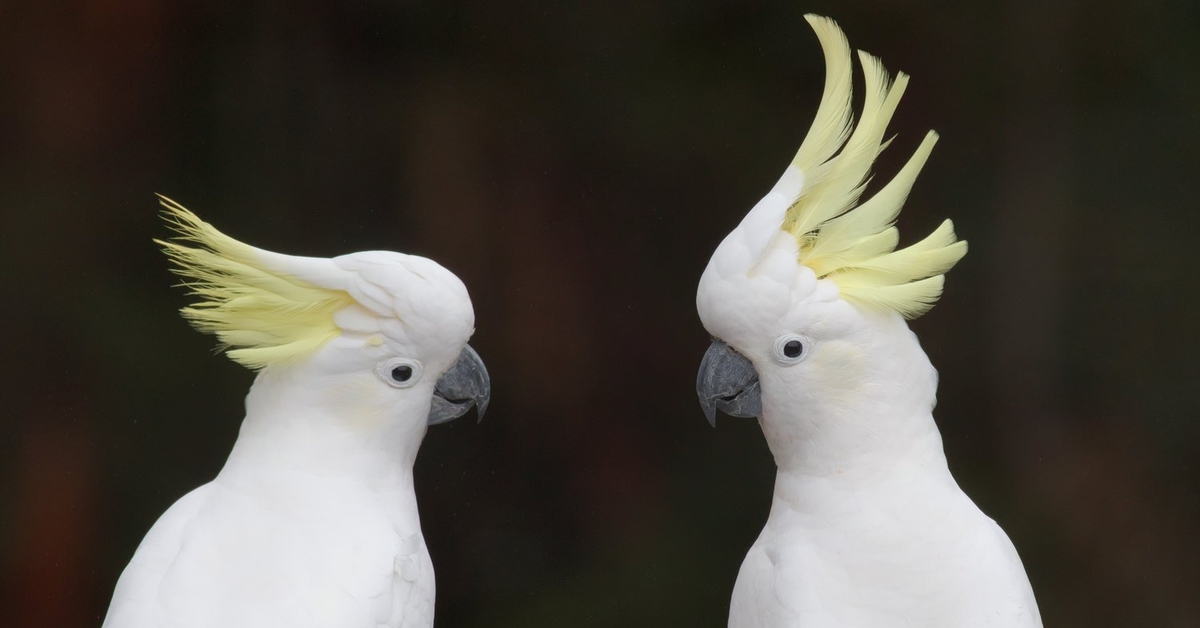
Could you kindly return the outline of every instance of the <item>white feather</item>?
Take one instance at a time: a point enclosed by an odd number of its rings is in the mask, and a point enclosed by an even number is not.
[[[351,254],[334,259],[300,258],[263,251],[229,238],[174,203],[167,202],[170,220],[202,248],[166,243],[184,275],[201,281],[198,291],[212,328],[228,335],[227,343],[267,351],[251,363],[261,368],[246,400],[246,415],[229,459],[215,479],[178,500],[148,532],[117,584],[103,628],[431,628],[434,608],[434,573],[421,531],[413,485],[413,464],[426,430],[435,383],[459,355],[474,328],[474,312],[462,282],[430,259],[378,251]],[[378,369],[398,358],[423,365],[408,386],[394,386]],[[325,309],[313,325],[299,326],[294,313],[306,302],[318,302]],[[297,351],[290,346],[309,337],[317,339]],[[294,339],[281,350],[276,335]],[[249,297],[252,308],[235,303]]]

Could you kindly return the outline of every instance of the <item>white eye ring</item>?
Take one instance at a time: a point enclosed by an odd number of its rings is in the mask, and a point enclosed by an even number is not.
[[[773,344],[772,356],[777,363],[784,366],[789,366],[800,362],[808,355],[811,343],[805,338],[796,334],[784,334],[776,339]]]
[[[420,361],[414,359],[395,357],[382,360],[376,367],[377,375],[385,382],[394,388],[407,388],[413,386],[420,378],[422,371],[422,366]]]

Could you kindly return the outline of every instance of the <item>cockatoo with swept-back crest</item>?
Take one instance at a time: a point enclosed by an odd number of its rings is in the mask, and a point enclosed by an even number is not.
[[[474,310],[462,281],[430,259],[384,251],[358,252],[330,259],[289,256],[258,249],[228,237],[171,200],[162,197],[165,218],[181,237],[161,243],[198,301],[181,311],[199,330],[216,334],[231,359],[259,372],[246,399],[246,415],[229,458],[215,479],[182,497],[153,525],[118,581],[104,626],[108,628],[383,628],[432,626],[434,607],[434,573],[422,536],[413,484],[413,463],[428,425],[455,419],[477,403],[480,419],[488,402],[490,385],[485,367],[467,342],[474,329]]]
[[[757,417],[779,470],[767,523],[742,564],[732,595],[729,625],[736,628],[970,628],[983,627],[1026,628],[1041,625],[1034,597],[1019,557],[1004,532],[965,495],[950,474],[933,416],[937,374],[904,321],[927,313],[941,293],[944,275],[967,251],[948,220],[918,243],[897,250],[896,216],[938,137],[931,131],[899,173],[870,198],[859,203],[874,160],[887,144],[884,130],[909,81],[902,72],[891,82],[878,58],[859,52],[866,88],[861,119],[852,124],[850,47],[834,21],[809,15],[826,57],[826,83],[813,125],[781,179],[720,244],[701,278],[696,302],[703,325],[716,338],[703,359],[697,393],[711,423],[718,408],[737,417]]]

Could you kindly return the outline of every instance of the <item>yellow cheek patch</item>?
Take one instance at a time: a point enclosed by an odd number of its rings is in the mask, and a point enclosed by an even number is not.
[[[834,402],[854,400],[861,392],[859,385],[865,374],[868,361],[866,354],[858,347],[848,342],[835,340],[820,343],[809,357],[807,366],[813,385],[820,388],[822,397]]]
[[[377,347],[382,346],[384,342],[382,338],[378,335],[374,335],[366,340],[366,345],[370,347]]]
[[[331,387],[324,393],[331,406],[342,408],[339,416],[347,427],[368,429],[380,427],[389,419],[387,408],[390,406],[381,399],[383,384],[371,375],[365,374]]]

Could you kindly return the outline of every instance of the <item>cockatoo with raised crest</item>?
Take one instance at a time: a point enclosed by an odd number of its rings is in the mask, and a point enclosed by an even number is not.
[[[877,155],[886,147],[885,128],[909,82],[903,72],[891,81],[878,58],[859,52],[865,83],[864,111],[854,125],[851,106],[852,63],[849,45],[838,26],[827,18],[807,16],[824,50],[827,75],[814,123],[780,180],[716,249],[700,281],[696,303],[701,320],[715,340],[702,361],[697,386],[701,404],[711,423],[718,408],[735,417],[757,417],[778,469],[767,524],[743,561],[733,592],[728,623],[733,628],[1028,628],[1042,625],[1023,565],[1007,535],[964,494],[948,470],[939,432],[933,418],[937,374],[905,321],[927,313],[941,294],[945,274],[966,252],[966,241],[957,241],[949,219],[920,242],[897,250],[896,217],[938,136],[931,131],[898,173],[867,200],[860,199]]]
[[[199,330],[215,334],[231,359],[258,372],[246,400],[246,415],[229,458],[215,479],[180,498],[151,528],[118,581],[104,628],[429,628],[434,620],[434,572],[422,535],[413,483],[413,464],[427,426],[455,419],[476,403],[481,419],[489,397],[490,382],[483,364],[467,343],[474,330],[474,310],[462,281],[430,259],[384,251],[358,252],[329,259],[289,256],[258,249],[228,237],[171,200],[162,197],[165,218],[180,237],[162,244],[197,301],[181,311]]]

